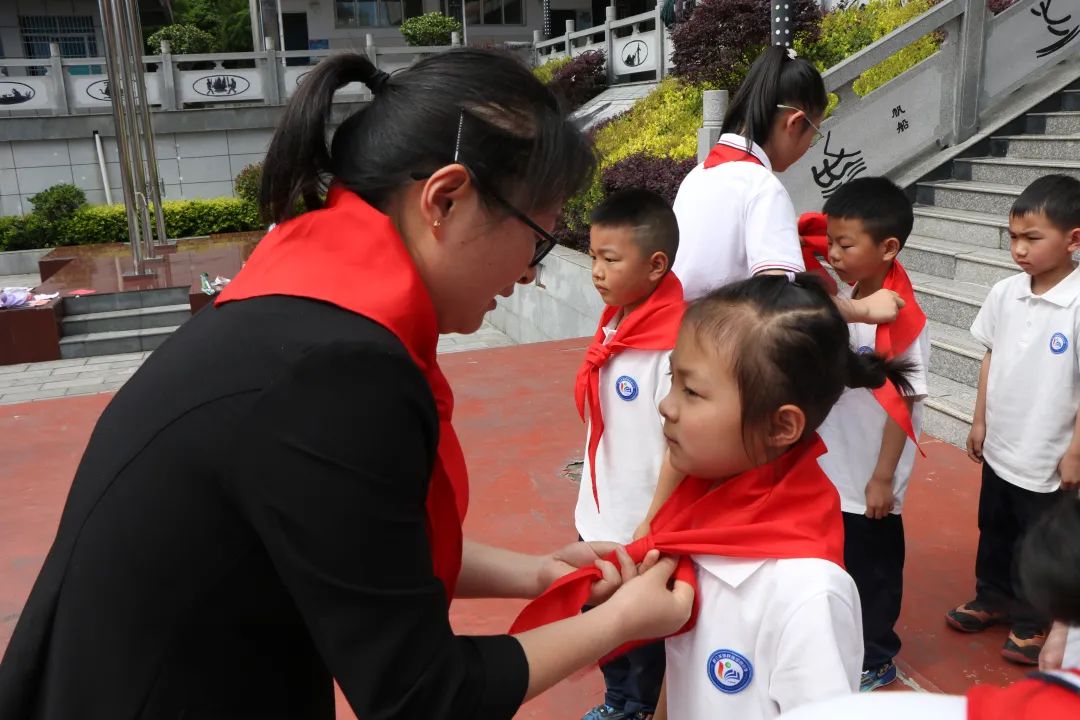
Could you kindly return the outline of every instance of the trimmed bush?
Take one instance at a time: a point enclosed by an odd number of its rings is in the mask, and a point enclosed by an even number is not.
[[[816,39],[802,38],[796,40],[796,49],[800,54],[813,62],[822,71],[839,63],[877,40],[929,10],[932,3],[928,0],[871,0],[862,6],[840,7],[826,14],[822,19],[820,34]],[[934,54],[942,42],[942,36],[937,33],[930,33],[865,72],[852,85],[857,95],[865,95]]]
[[[702,123],[703,86],[689,84],[674,78],[667,78],[649,95],[636,103],[631,109],[603,125],[595,134],[595,144],[605,166],[639,153],[657,157],[684,159],[696,157],[697,131]]]
[[[607,86],[604,53],[599,51],[587,51],[576,57],[553,73],[552,81],[547,85],[555,94],[563,99],[568,110],[574,111],[602,92]]]
[[[258,204],[261,185],[261,179],[263,164],[260,162],[247,165],[237,174],[234,180],[235,193],[241,199],[257,205]]]
[[[192,54],[209,53],[215,51],[215,39],[213,35],[193,25],[174,24],[166,26],[151,35],[147,40],[147,45],[153,55],[161,52],[161,40],[169,42],[172,54]]]
[[[425,14],[409,18],[401,22],[400,31],[408,46],[438,46],[451,44],[452,32],[462,32],[462,23],[455,18],[446,16],[439,12],[430,12]]]
[[[50,187],[31,197],[29,201],[33,208],[33,214],[40,218],[47,226],[53,226],[66,220],[87,204],[86,196],[83,190],[72,184],[59,184]]]
[[[567,57],[560,57],[551,60],[537,67],[533,68],[532,72],[543,84],[548,85],[552,80],[556,72],[571,62],[571,58]]]
[[[673,73],[691,83],[706,84],[719,88],[735,89],[742,81],[752,63],[769,42],[771,4],[769,0],[701,0],[692,11],[687,20],[674,25],[671,36],[673,51]],[[796,37],[815,36],[821,17],[816,0],[787,0],[794,23]]]
[[[38,247],[37,243],[41,241],[40,222],[32,222],[29,216],[2,216],[0,220],[0,251],[12,251],[30,249]]]
[[[601,175],[601,188],[605,197],[623,189],[643,188],[653,191],[665,199],[669,204],[673,204],[679,187],[684,179],[697,164],[696,157],[679,160],[671,158],[658,158],[639,153],[628,157],[605,168]]]

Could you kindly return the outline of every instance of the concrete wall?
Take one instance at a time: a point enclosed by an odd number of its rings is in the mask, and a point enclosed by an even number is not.
[[[29,250],[0,252],[0,276],[17,275],[31,275],[39,272],[38,262],[42,257],[50,252],[51,248]]]
[[[28,197],[55,184],[72,183],[83,189],[92,204],[105,203],[105,193],[93,139],[95,128],[101,133],[108,178],[114,202],[121,202],[121,179],[111,116],[67,116],[32,118],[6,118],[0,121],[0,215],[26,214],[32,210]],[[164,186],[164,199],[170,200],[233,196],[233,178],[245,165],[262,160],[282,110],[282,106],[256,106],[247,108],[227,108],[154,113],[155,147],[158,158],[159,174]],[[342,103],[334,106],[330,127],[335,126],[362,104]]]
[[[543,262],[536,283],[526,286],[518,286],[511,298],[499,298],[497,309],[489,314],[488,318],[492,324],[518,343],[524,343],[593,336],[604,306],[592,284],[590,257],[558,245]]]

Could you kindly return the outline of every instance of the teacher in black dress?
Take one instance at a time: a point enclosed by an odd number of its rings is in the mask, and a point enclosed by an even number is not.
[[[456,50],[429,57],[391,78],[354,53],[329,57],[308,74],[285,111],[265,159],[263,207],[276,224],[226,291],[157,350],[102,413],[78,470],[54,541],[0,666],[0,717],[4,720],[125,720],[131,718],[333,718],[333,678],[361,719],[512,718],[520,703],[629,640],[673,633],[689,617],[692,590],[667,584],[674,562],[652,558],[647,569],[608,562],[593,595],[606,601],[592,612],[516,636],[455,637],[447,620],[450,597],[532,597],[571,568],[596,562],[604,549],[581,543],[539,558],[461,540],[468,490],[464,462],[451,422],[453,396],[435,361],[438,333],[476,331],[495,299],[534,277],[532,268],[551,248],[550,229],[563,202],[588,180],[595,163],[587,141],[562,115],[553,96],[515,59],[483,51]],[[334,91],[353,81],[367,84],[375,100],[343,121],[327,148],[325,131]]]

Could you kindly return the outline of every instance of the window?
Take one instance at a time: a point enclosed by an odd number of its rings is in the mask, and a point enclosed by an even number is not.
[[[462,3],[465,3],[467,13],[465,21],[468,25],[482,24],[489,25],[519,25],[524,24],[524,17],[522,5],[522,0],[445,0],[445,14],[462,20]]]
[[[354,28],[399,26],[404,18],[423,14],[422,0],[335,0],[335,24],[337,28]]]
[[[65,58],[88,57],[98,57],[97,41],[92,16],[18,16],[22,40],[24,57],[31,59],[50,57],[49,44],[55,42],[59,44],[61,56]],[[76,74],[100,73],[100,66],[75,66],[69,68],[69,72]],[[29,75],[46,75],[46,67],[32,67],[27,69]]]

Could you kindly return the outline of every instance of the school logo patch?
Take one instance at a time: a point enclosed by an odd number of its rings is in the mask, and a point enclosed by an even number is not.
[[[865,345],[858,348],[857,353],[860,355],[873,354],[875,349],[869,346]]]
[[[639,391],[639,386],[633,378],[628,376],[621,376],[616,380],[615,387],[616,391],[619,397],[625,401],[632,401],[637,398]]]
[[[707,664],[707,673],[712,684],[720,691],[726,694],[736,694],[747,688],[753,679],[753,667],[749,660],[740,653],[727,649],[721,649],[714,652],[709,658]]]
[[[1069,346],[1069,342],[1066,336],[1060,332],[1056,332],[1051,336],[1049,346],[1051,352],[1056,355],[1060,355],[1067,351]]]

